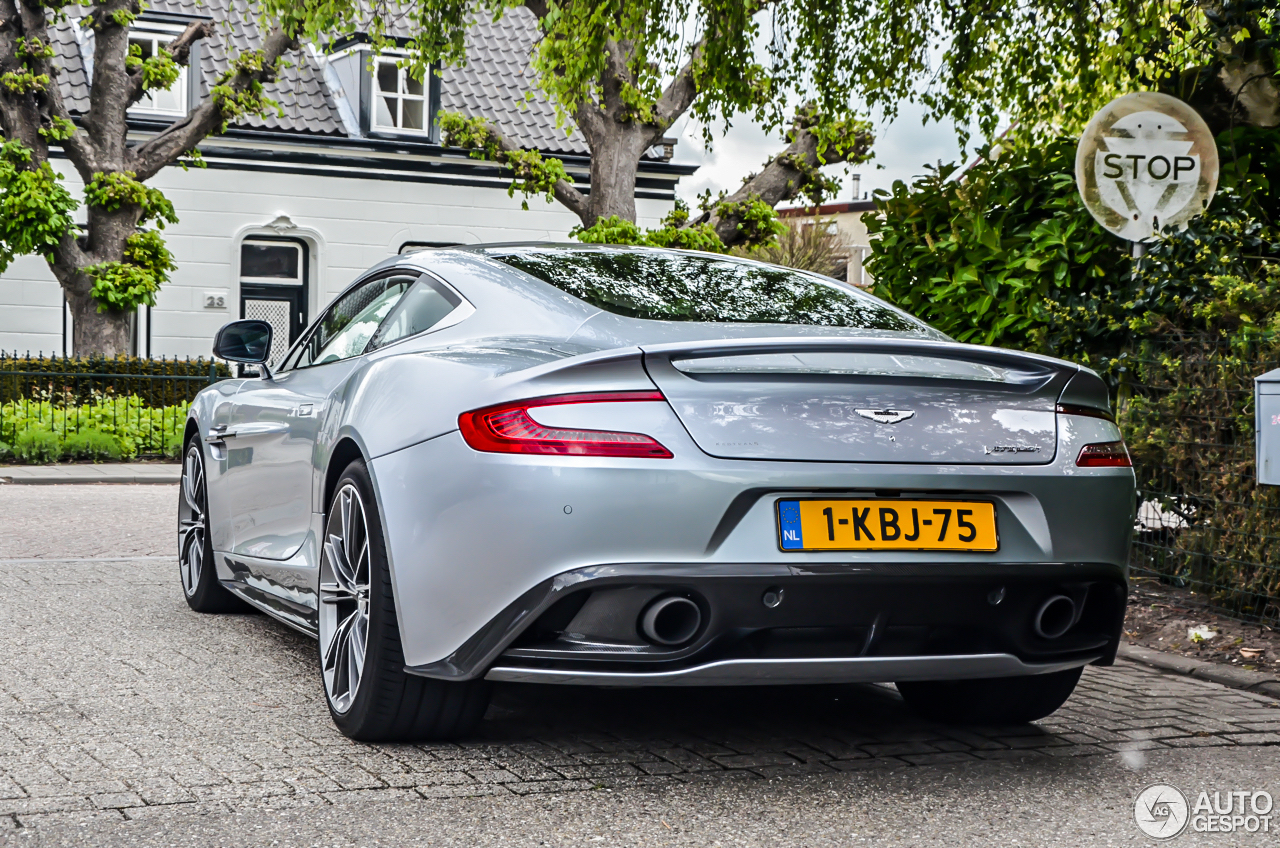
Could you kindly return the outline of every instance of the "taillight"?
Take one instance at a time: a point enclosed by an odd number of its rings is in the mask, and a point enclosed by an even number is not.
[[[1087,444],[1081,450],[1075,464],[1080,467],[1132,467],[1131,459],[1123,442],[1118,440],[1113,442]]]
[[[564,395],[500,404],[459,415],[459,427],[464,440],[475,450],[489,452],[554,455],[621,457],[670,458],[674,455],[653,438],[640,433],[554,428],[539,424],[528,413],[529,409],[544,406],[592,403],[643,402],[666,401],[660,391],[632,391]]]
[[[1114,423],[1115,419],[1110,412],[1100,409],[1092,407],[1070,404],[1057,404],[1056,409],[1057,413],[1097,418]]]

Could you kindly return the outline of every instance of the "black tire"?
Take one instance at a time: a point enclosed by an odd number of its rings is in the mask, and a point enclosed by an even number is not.
[[[341,497],[350,497],[347,487],[352,485],[362,500],[368,535],[367,625],[363,664],[354,693],[345,692],[346,702],[337,705],[326,672],[326,633],[322,626],[318,656],[323,688],[333,721],[342,733],[352,739],[373,742],[407,742],[452,739],[469,734],[483,717],[489,702],[490,684],[482,680],[453,682],[424,678],[406,673],[385,546],[385,539],[369,473],[363,461],[355,460],[345,470],[336,485],[326,516],[326,541],[331,541],[331,532]],[[321,585],[338,586],[326,544],[321,567]],[[341,615],[339,604],[346,602],[346,594],[321,591],[322,604],[333,604],[335,618]]]
[[[1083,671],[1082,667],[1058,672],[1030,676],[971,680],[903,682],[896,685],[906,703],[919,714],[927,718],[945,723],[990,725],[1026,723],[1047,717],[1061,707],[1071,695]]]
[[[251,607],[235,596],[218,581],[211,539],[207,526],[208,504],[204,453],[197,435],[186,441],[183,452],[183,471],[180,485],[178,511],[179,537],[179,575],[185,599],[192,610],[203,613],[246,613],[252,611]]]

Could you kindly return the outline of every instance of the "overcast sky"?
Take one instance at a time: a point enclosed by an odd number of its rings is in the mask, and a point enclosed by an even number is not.
[[[741,117],[724,135],[716,140],[709,152],[703,148],[701,126],[688,119],[676,126],[679,141],[675,149],[673,162],[701,166],[698,172],[681,180],[676,193],[693,207],[697,196],[709,187],[714,195],[723,189],[731,193],[740,187],[743,177],[759,169],[770,156],[783,150],[786,145],[780,133],[773,137],[766,135],[758,125]],[[861,174],[861,190],[866,193],[879,188],[889,189],[895,180],[911,181],[914,176],[923,174],[925,165],[958,160],[960,152],[954,125],[931,123],[922,127],[922,109],[914,104],[904,104],[897,118],[892,123],[874,122],[876,140],[871,161],[851,167],[849,172]],[[853,200],[850,182],[841,166],[829,169],[843,177],[843,189],[835,201]]]

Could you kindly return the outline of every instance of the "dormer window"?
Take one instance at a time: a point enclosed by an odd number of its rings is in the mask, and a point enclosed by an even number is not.
[[[419,134],[429,133],[427,98],[423,83],[413,78],[406,69],[398,66],[396,59],[378,57],[375,62],[372,126],[374,130]]]
[[[146,92],[132,108],[137,111],[158,114],[180,116],[186,115],[188,110],[187,97],[188,84],[187,80],[188,68],[184,66],[180,70],[178,78],[167,90],[153,89]],[[144,60],[154,57],[178,35],[179,31],[170,32],[160,31],[136,30],[129,34],[130,52]]]

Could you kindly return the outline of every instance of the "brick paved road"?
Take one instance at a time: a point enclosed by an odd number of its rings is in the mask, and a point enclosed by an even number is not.
[[[199,812],[214,814],[365,799],[370,803],[475,795],[514,796],[706,782],[725,785],[768,778],[941,765],[991,766],[993,759],[1047,765],[1057,758],[1095,757],[1137,764],[1155,749],[1246,748],[1280,744],[1280,702],[1130,665],[1088,670],[1077,693],[1059,713],[1035,726],[954,729],[926,723],[909,715],[891,687],[866,686],[733,690],[597,690],[509,685],[501,688],[476,738],[459,745],[377,746],[354,743],[337,734],[326,713],[316,670],[315,644],[260,615],[204,616],[189,611],[181,597],[174,563],[156,559],[104,560],[51,558],[58,550],[90,551],[103,531],[123,538],[133,507],[170,508],[171,487],[94,487],[91,493],[56,487],[84,503],[115,502],[108,517],[83,524],[67,511],[45,510],[44,488],[25,501],[0,488],[0,532],[8,557],[0,566],[0,838],[60,826]]]

